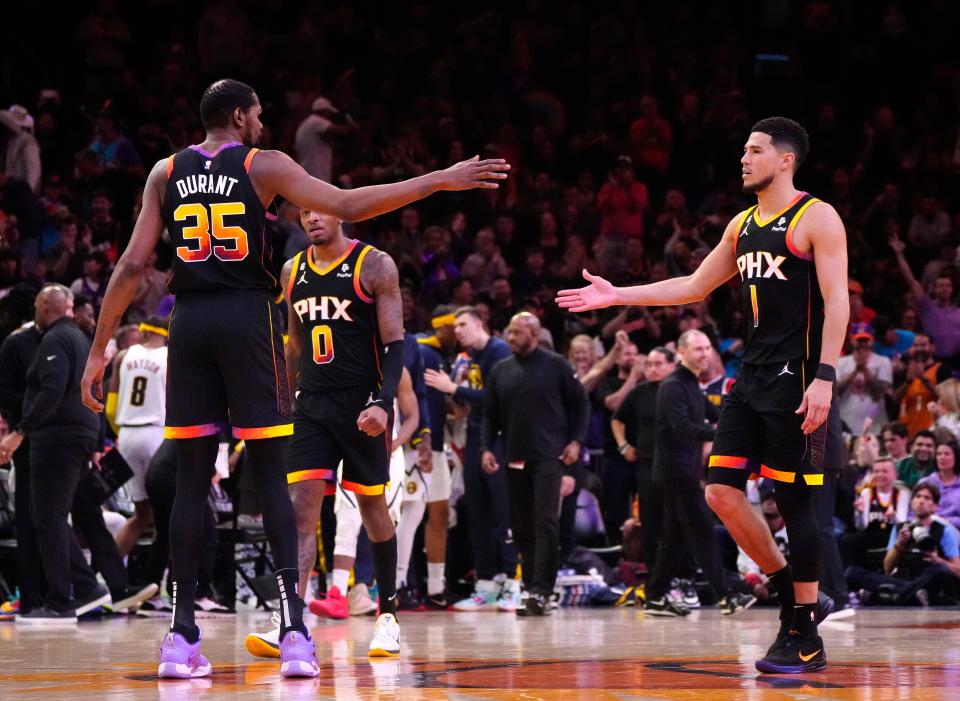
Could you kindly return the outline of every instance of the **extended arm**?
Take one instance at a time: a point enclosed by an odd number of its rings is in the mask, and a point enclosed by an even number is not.
[[[286,262],[281,270],[280,283],[286,297],[288,309],[287,342],[284,348],[285,364],[290,396],[295,397],[298,385],[299,367],[301,352],[301,335],[302,323],[299,316],[294,309],[290,297],[290,281],[295,277],[293,269],[295,258]]]
[[[480,161],[478,157],[458,163],[442,171],[436,171],[401,182],[363,187],[351,190],[342,190],[311,176],[290,157],[280,151],[263,151],[253,159],[250,173],[264,201],[270,201],[277,193],[300,207],[323,212],[348,222],[359,221],[395,210],[439,191],[452,191],[479,188],[496,189],[499,185],[497,181],[506,178],[510,167],[503,159],[488,159]]]
[[[100,311],[96,332],[81,383],[81,395],[84,405],[96,412],[104,411],[102,382],[106,361],[105,350],[120,320],[136,293],[150,255],[154,251],[163,229],[161,212],[163,188],[166,182],[166,159],[156,164],[148,177],[143,196],[142,207],[126,250],[122,254],[110,279]]]
[[[904,255],[905,243],[894,234],[889,238],[889,243],[896,256],[898,267],[904,280],[916,298],[919,303],[925,296],[924,290],[919,281],[917,281]]]
[[[393,443],[394,447],[406,444],[410,439],[419,425],[420,417],[418,400],[413,388],[413,384],[409,372],[403,367],[397,395],[400,414],[402,418],[397,438]]]
[[[557,293],[556,301],[560,307],[579,312],[616,305],[664,306],[685,304],[702,300],[708,294],[722,284],[737,272],[734,250],[734,239],[737,229],[738,216],[729,223],[720,242],[691,275],[669,279],[645,285],[625,287],[616,287],[601,277],[592,275],[585,270],[582,276],[592,284],[584,288],[563,290]]]

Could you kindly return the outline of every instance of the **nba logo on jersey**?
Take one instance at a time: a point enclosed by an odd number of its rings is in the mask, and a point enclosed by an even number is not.
[[[210,160],[206,160],[204,164],[204,170],[209,170],[211,166],[211,162]]]

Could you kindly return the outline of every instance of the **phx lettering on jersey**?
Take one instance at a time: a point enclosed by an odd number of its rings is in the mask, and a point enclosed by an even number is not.
[[[321,296],[318,303],[318,297],[310,297],[301,299],[294,302],[294,309],[302,321],[316,321],[318,318],[322,320],[334,320],[341,319],[347,321],[354,321],[346,310],[353,300],[347,299],[341,299],[331,296]]]
[[[757,278],[768,278],[775,277],[781,280],[788,280],[787,276],[780,270],[780,266],[786,261],[786,257],[782,255],[775,256],[767,251],[751,251],[737,257],[737,266],[741,276],[741,280]]]

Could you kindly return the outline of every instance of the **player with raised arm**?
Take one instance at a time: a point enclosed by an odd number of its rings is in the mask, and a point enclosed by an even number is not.
[[[828,417],[832,437],[839,434],[839,416],[832,406],[836,363],[844,343],[849,315],[846,236],[842,221],[832,206],[796,189],[792,181],[810,146],[803,126],[785,117],[763,119],[752,127],[741,161],[744,192],[757,194],[758,204],[738,214],[728,225],[719,244],[691,275],[640,286],[618,287],[584,270],[587,287],[559,291],[558,306],[577,312],[617,305],[676,305],[699,301],[739,271],[741,282],[745,347],[741,371],[729,395],[724,399],[709,466],[707,500],[741,548],[765,571],[779,595],[781,628],[774,643],[756,666],[763,673],[798,673],[825,669],[827,659],[816,627],[825,610],[817,605],[820,542],[810,490],[824,483],[823,467]],[[776,482],[776,499],[787,526],[792,551],[789,567],[766,526],[749,504],[743,490],[751,476],[768,477]]]
[[[235,436],[246,440],[249,462],[261,504],[281,595],[281,672],[286,675],[316,674],[314,646],[302,622],[302,602],[298,595],[296,523],[286,484],[286,443],[293,430],[278,311],[273,302],[278,282],[267,266],[271,254],[265,231],[266,209],[278,194],[297,205],[353,222],[385,213],[439,191],[497,187],[510,166],[500,159],[467,161],[402,182],[343,190],[311,177],[285,153],[255,148],[262,130],[260,101],[252,87],[234,80],[218,80],[205,90],[199,107],[207,138],[155,164],[147,178],[141,209],[130,240],[110,279],[81,386],[84,403],[94,411],[102,411],[102,385],[107,343],[134,295],[163,229],[168,230],[174,253],[170,289],[177,297],[170,324],[165,435],[177,441],[178,462],[177,491],[171,518],[171,544],[175,618],[161,648],[160,678],[186,678],[210,675],[211,666],[200,652],[200,631],[193,619],[202,516],[218,448],[217,437],[228,417]],[[309,669],[298,662],[313,659]]]

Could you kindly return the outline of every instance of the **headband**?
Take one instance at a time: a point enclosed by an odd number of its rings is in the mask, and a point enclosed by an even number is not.
[[[154,333],[168,339],[169,335],[168,330],[161,327],[145,323],[140,323],[138,328],[141,333],[145,332],[149,332]]]
[[[438,329],[444,326],[455,325],[456,317],[453,313],[436,317],[431,320],[431,325],[433,329]]]

